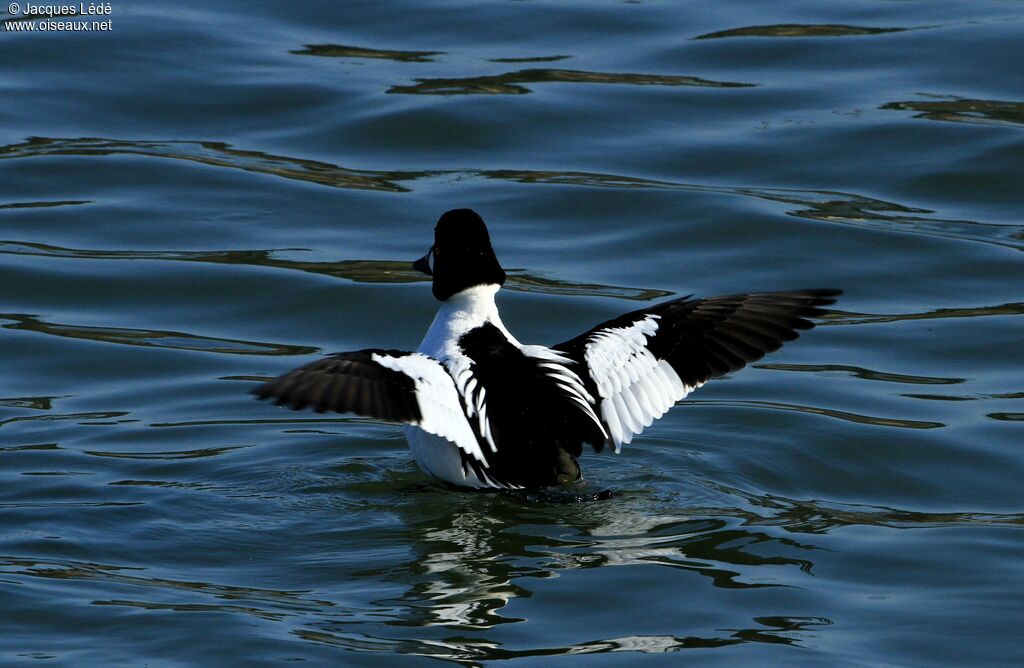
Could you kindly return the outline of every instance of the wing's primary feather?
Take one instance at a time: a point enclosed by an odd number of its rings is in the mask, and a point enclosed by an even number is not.
[[[603,323],[577,337],[553,347],[583,366],[600,406],[601,417],[616,451],[689,393],[711,379],[739,369],[773,351],[815,325],[808,318],[824,315],[822,307],[833,303],[840,290],[818,289],[783,292],[741,294],[699,299],[685,297],[628,313]]]

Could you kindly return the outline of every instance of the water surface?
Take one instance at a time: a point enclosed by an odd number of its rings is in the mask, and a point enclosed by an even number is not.
[[[680,3],[633,2],[161,3],[113,3],[110,33],[3,33],[0,74],[0,663],[139,666],[327,664],[679,665],[1010,665],[1024,661],[1024,450],[1024,297],[1022,4],[1018,2]],[[677,295],[834,286],[847,292],[816,330],[757,364],[694,393],[618,455],[585,455],[586,492],[613,490],[612,499],[586,503],[449,491],[416,471],[397,428],[356,417],[291,412],[251,400],[248,388],[325,352],[372,347],[415,348],[437,305],[409,262],[426,251],[439,213],[467,205],[484,215],[510,279],[500,300],[507,324],[521,340],[554,344],[616,314]]]

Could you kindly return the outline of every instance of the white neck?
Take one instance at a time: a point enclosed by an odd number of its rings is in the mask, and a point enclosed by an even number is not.
[[[458,351],[457,346],[458,339],[467,332],[488,322],[496,326],[515,346],[520,345],[509,333],[501,321],[495,301],[495,296],[500,287],[497,283],[470,287],[452,296],[441,305],[419,348],[420,352],[442,361],[448,359]]]

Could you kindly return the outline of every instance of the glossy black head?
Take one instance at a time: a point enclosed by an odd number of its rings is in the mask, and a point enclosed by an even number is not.
[[[433,276],[432,292],[437,299],[443,301],[467,288],[478,285],[491,284],[503,285],[506,277],[494,253],[485,224],[477,213],[469,209],[454,209],[443,214],[436,224],[434,244],[425,256],[414,263],[413,268]]]

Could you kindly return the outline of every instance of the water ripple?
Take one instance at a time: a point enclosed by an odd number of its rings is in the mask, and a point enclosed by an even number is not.
[[[533,91],[524,84],[573,83],[648,85],[671,86],[691,86],[721,88],[742,88],[756,86],[750,83],[715,81],[691,76],[624,73],[609,73],[555,69],[526,69],[495,75],[454,78],[417,78],[415,85],[396,85],[389,88],[387,93],[450,95],[481,94],[525,94]]]
[[[687,405],[696,405],[764,408],[775,410],[788,411],[819,415],[856,423],[885,427],[891,427],[913,429],[930,429],[946,427],[944,423],[936,422],[871,416],[825,408],[759,400],[719,400],[695,399],[687,401]]]
[[[247,425],[274,424],[342,423],[364,421],[371,421],[370,418],[349,417],[327,418],[308,418],[294,417],[296,418],[278,419],[198,420],[190,421],[152,423],[148,426],[157,428],[203,427],[214,426]],[[269,380],[269,378],[261,378],[261,380]]]
[[[404,183],[437,176],[464,176],[524,183],[610,188],[637,188],[708,193],[755,198],[794,206],[785,213],[803,219],[854,226],[868,229],[982,243],[1024,251],[1024,225],[1010,224],[1005,225],[933,216],[931,210],[840,191],[777,189],[700,185],[590,172],[492,169],[488,170],[356,170],[322,162],[236,149],[220,142],[158,141],[146,142],[91,138],[69,139],[35,137],[27,142],[0,147],[0,160],[61,155],[137,155],[197,162],[213,166],[273,175],[333,187],[394,192],[411,191]],[[613,287],[607,294],[604,286],[583,286],[532,280],[525,273],[526,280],[511,279],[508,287],[561,294],[589,294],[649,300],[664,294]],[[357,275],[363,268],[378,276],[387,274],[397,280],[425,280],[413,274],[405,262],[383,265],[354,259],[347,264],[329,263],[307,263],[304,270]],[[245,253],[250,253],[252,262],[282,264],[290,262],[267,257],[271,251],[256,250],[205,253],[206,257],[178,258],[202,261],[243,262]],[[8,247],[32,247],[27,243],[6,242]]]
[[[954,96],[947,99],[938,100],[898,101],[884,104],[880,108],[886,110],[899,110],[920,112],[913,117],[931,120],[1015,127],[1019,128],[1024,127],[1024,103],[1020,102],[963,98]]]
[[[262,152],[238,150],[223,142],[117,140],[100,138],[58,138],[32,137],[26,142],[0,147],[0,160],[58,155],[93,156],[122,155],[137,155],[184,160],[219,167],[225,167],[295,179],[334,187],[395,192],[403,192],[407,189],[394,183],[394,179],[411,179],[433,176],[435,172],[402,171],[393,173],[378,171],[350,170],[323,162],[270,155]]]
[[[34,451],[40,451],[61,450],[60,446],[56,443],[45,443],[43,444],[32,444],[16,446],[6,446],[0,447],[0,452]]]
[[[120,459],[145,460],[173,460],[194,459],[214,457],[245,447],[241,445],[214,447],[174,451],[121,452],[86,450],[84,454],[101,457]]]
[[[118,599],[96,600],[91,603],[95,605],[108,606],[124,606],[153,611],[194,612],[210,612],[243,613],[267,620],[274,621],[280,621],[286,617],[287,613],[269,611],[250,606],[206,604],[164,603]]]
[[[82,420],[107,420],[128,415],[126,411],[106,411],[102,412],[90,412],[63,414],[37,415],[29,416],[21,416],[0,420],[0,426],[18,422],[37,421]],[[88,423],[82,422],[79,424],[101,424],[94,422]]]
[[[363,577],[384,576],[409,587],[400,597],[375,601],[389,621],[314,619],[291,632],[302,639],[367,652],[399,652],[446,659],[462,663],[523,657],[618,652],[662,653],[686,649],[722,647],[750,642],[801,644],[810,629],[832,623],[823,617],[774,615],[757,616],[749,627],[719,629],[722,634],[681,636],[624,635],[561,646],[519,646],[464,636],[466,630],[483,631],[505,624],[528,621],[505,611],[514,600],[532,596],[528,583],[571,571],[621,566],[633,568],[667,567],[710,578],[714,586],[730,590],[790,586],[779,579],[779,569],[794,568],[808,576],[813,566],[808,556],[817,548],[739,525],[733,520],[689,511],[650,512],[650,499],[621,498],[616,503],[556,504],[524,501],[513,496],[473,495],[452,499],[441,516],[428,519],[411,509],[424,502],[389,504],[403,519],[413,553],[409,560],[363,571]],[[422,488],[415,496],[443,492]],[[592,595],[581,591],[581,606]],[[400,632],[411,628],[412,636]]]
[[[825,500],[798,500],[771,494],[757,494],[711,482],[704,482],[709,487],[742,499],[761,512],[750,512],[738,509],[717,509],[717,512],[746,518],[747,525],[776,526],[800,533],[820,534],[850,526],[877,526],[896,529],[910,529],[936,527],[987,527],[1024,528],[1024,513],[989,513],[965,511],[953,512],[923,512],[863,504],[843,503]]]
[[[967,381],[963,378],[955,378],[924,376],[888,373],[850,365],[836,365],[824,364],[818,365],[806,364],[769,363],[767,364],[755,364],[755,368],[774,370],[816,373],[844,374],[863,379],[876,381],[907,384],[938,385],[959,384]]]
[[[975,241],[1024,250],[1024,225],[1002,225],[966,220],[948,219],[910,214],[934,213],[930,210],[912,207],[858,195],[827,191],[804,191],[736,189],[741,193],[767,200],[799,205],[806,208],[787,211],[788,215],[825,222],[836,222],[865,228],[925,235],[950,239]]]
[[[54,399],[64,398],[59,396],[40,396],[37,397],[0,398],[0,406],[20,408],[28,408],[38,410],[51,410]]]
[[[103,501],[58,502],[44,501],[37,501],[33,502],[0,502],[0,508],[12,509],[25,508],[42,508],[46,509],[57,508],[67,509],[76,508],[96,508],[142,506],[146,504],[143,502],[125,502]]]
[[[905,31],[911,29],[900,27],[865,27],[837,24],[775,24],[744,27],[713,32],[700,35],[693,39],[706,39],[736,37],[826,37],[872,35]]]
[[[993,412],[987,414],[987,417],[995,420],[1011,422],[1024,422],[1024,413],[1012,412]]]
[[[765,643],[798,646],[812,636],[815,628],[832,625],[832,620],[820,617],[762,616],[753,618],[754,627],[740,629],[720,629],[725,635],[694,636],[636,635],[596,640],[562,646],[519,649],[507,648],[490,641],[467,638],[448,638],[441,640],[409,639],[395,639],[349,631],[327,624],[316,630],[302,629],[293,632],[301,639],[362,652],[379,652],[418,656],[447,660],[470,666],[477,666],[479,661],[489,661],[626,652],[659,654],[691,649],[709,649],[727,647],[745,643]]]
[[[92,200],[53,200],[49,201],[16,202],[0,204],[0,210],[9,209],[44,208],[90,204]]]
[[[173,331],[152,330],[76,325],[46,322],[30,314],[0,314],[0,319],[9,320],[14,323],[0,326],[7,329],[26,330],[49,335],[126,345],[227,354],[252,355],[308,355],[319,351],[313,347],[284,344],[273,344],[203,336]]]
[[[23,576],[70,581],[96,581],[104,583],[200,594],[223,600],[239,601],[279,607],[285,610],[310,611],[334,607],[334,603],[307,597],[308,591],[279,590],[232,586],[206,582],[188,581],[143,576],[144,568],[133,566],[122,566],[80,561],[10,556],[0,556],[0,573]],[[231,606],[233,610],[239,606]]]
[[[966,318],[1020,315],[1024,314],[1024,302],[1010,303],[988,306],[953,308],[943,308],[922,312],[913,312],[894,314],[876,314],[834,310],[830,314],[829,318],[820,324],[824,326],[833,326],[874,324],[921,320],[953,318]]]
[[[929,400],[950,401],[1002,400],[1011,399],[1024,399],[1024,393],[1020,392],[1010,392],[1006,393],[998,393],[959,395],[918,394],[903,394],[902,396],[919,399]]]
[[[520,63],[543,62],[554,62],[571,58],[573,56],[565,55],[554,55],[552,56],[515,57],[499,58],[495,58],[489,59],[490,62],[507,63]]]
[[[344,260],[333,262],[312,262],[278,257],[282,253],[303,251],[307,249],[244,250],[204,251],[76,249],[32,242],[0,241],[0,254],[81,259],[146,260],[175,261],[258,266],[320,274],[357,282],[390,284],[395,283],[428,282],[430,278],[413,269],[409,260]],[[538,276],[517,268],[508,268],[505,288],[510,290],[544,294],[597,296],[646,301],[672,295],[670,291],[575,282]]]
[[[136,155],[198,162],[208,165],[266,174],[333,187],[406,193],[412,189],[401,183],[441,176],[465,176],[532,184],[581,186],[595,188],[637,188],[697,192],[749,197],[797,206],[787,211],[788,215],[822,222],[839,223],[872,229],[986,243],[1024,250],[1024,225],[1005,225],[929,216],[933,211],[851,193],[823,190],[771,189],[693,184],[590,172],[494,169],[368,170],[351,169],[323,162],[237,149],[223,142],[165,141],[139,141],[93,138],[53,138],[35,137],[26,142],[0,147],[0,160],[65,155],[106,156],[111,155]]]
[[[291,54],[325,57],[357,58],[380,59],[402,62],[433,62],[432,56],[445,54],[440,51],[408,51],[377,49],[335,44],[307,44],[304,49],[290,51]]]

